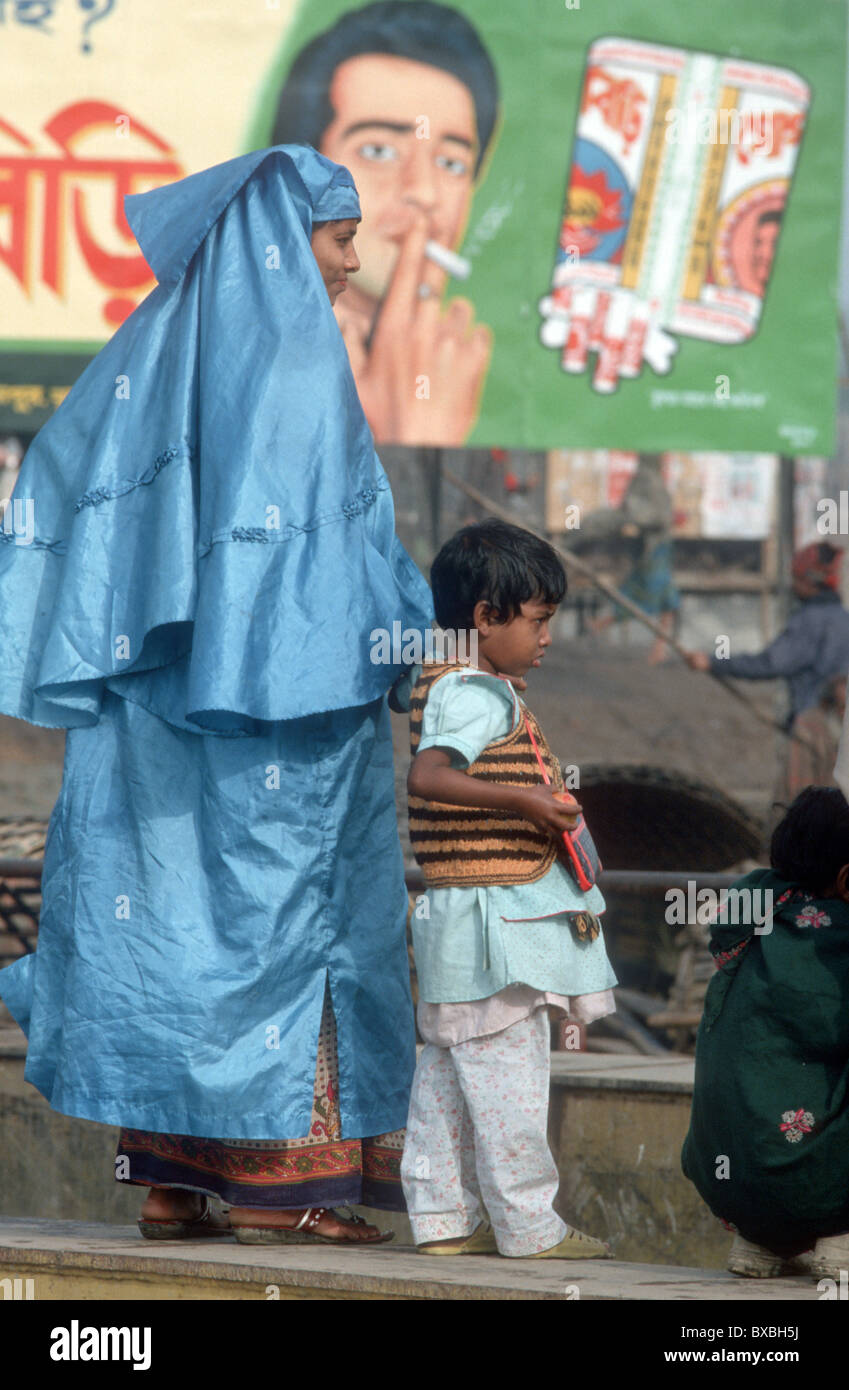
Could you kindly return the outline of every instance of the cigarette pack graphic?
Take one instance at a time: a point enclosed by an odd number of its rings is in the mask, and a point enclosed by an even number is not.
[[[656,373],[668,373],[679,344],[673,333],[730,345],[748,340],[758,327],[810,99],[810,87],[792,71],[740,59],[610,37],[595,41],[588,54],[551,290],[540,302],[542,344],[560,350],[562,369],[575,374],[591,371],[594,390],[611,393],[623,378],[638,377],[647,361]]]

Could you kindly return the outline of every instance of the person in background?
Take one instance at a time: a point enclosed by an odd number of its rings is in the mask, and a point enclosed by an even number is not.
[[[837,786],[834,770],[846,706],[847,677],[845,673],[838,673],[827,680],[817,705],[799,715],[795,723],[795,730],[804,736],[805,742],[797,740],[790,742],[787,753],[785,786],[781,789],[781,799],[787,803],[808,785]]]
[[[785,728],[801,740],[799,747],[789,742],[776,790],[776,800],[787,802],[812,781],[831,781],[831,773],[818,779],[811,775],[824,761],[833,763],[836,750],[823,749],[823,699],[840,708],[841,679],[849,673],[849,614],[839,599],[839,581],[843,551],[828,542],[815,542],[796,552],[792,561],[792,587],[800,602],[783,631],[760,653],[720,657],[696,650],[687,654],[687,661],[694,670],[747,680],[785,679],[790,699]]]
[[[658,622],[663,631],[672,636],[680,603],[680,596],[673,578],[672,501],[662,475],[660,455],[642,455],[619,507],[592,512],[575,536],[574,548],[619,536],[638,543],[638,551],[631,570],[619,587],[622,593]],[[613,610],[592,620],[590,630],[598,634],[619,621],[627,621],[632,616],[618,604]],[[649,651],[649,664],[662,664],[668,653],[668,644],[658,635]]]

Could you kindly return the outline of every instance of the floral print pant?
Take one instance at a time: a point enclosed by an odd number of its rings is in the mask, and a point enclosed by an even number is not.
[[[558,1244],[567,1228],[551,1206],[558,1188],[558,1172],[547,1142],[550,1038],[547,1010],[539,1007],[532,1015],[493,1035],[469,1040],[449,1048],[425,1045],[415,1072],[401,1173],[415,1244],[469,1235],[488,1212],[501,1255],[528,1256]]]

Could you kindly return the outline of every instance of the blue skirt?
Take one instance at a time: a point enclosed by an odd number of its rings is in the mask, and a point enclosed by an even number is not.
[[[415,1058],[414,1029],[405,938],[407,903],[395,808],[391,735],[387,701],[265,725],[263,735],[227,738],[188,732],[162,720],[140,705],[107,689],[97,725],[68,730],[62,789],[49,823],[38,951],[0,971],[0,995],[30,1038],[25,1077],[62,1113],[145,1131],[239,1139],[283,1139],[308,1133],[325,988],[336,1019],[341,1133],[346,1139],[384,1134],[404,1126]]]

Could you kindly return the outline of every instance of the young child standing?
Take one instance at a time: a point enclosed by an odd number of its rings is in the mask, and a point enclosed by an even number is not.
[[[418,1027],[426,1043],[414,1078],[401,1178],[417,1246],[433,1254],[500,1252],[504,1256],[604,1257],[608,1247],[567,1225],[552,1208],[559,1177],[547,1140],[550,1041],[547,1005],[583,1024],[614,1011],[612,972],[597,919],[605,905],[597,886],[582,894],[559,858],[563,830],[574,826],[574,810],[556,798],[564,790],[560,766],[511,683],[539,664],[552,641],[548,625],[567,588],[564,570],[551,546],[520,528],[492,519],[462,529],[442,548],[431,569],[436,619],[444,630],[468,634],[472,661],[425,663],[410,700],[412,763],[408,781],[411,843],[428,885],[428,915],[412,923],[419,988]],[[551,785],[544,784],[534,742],[547,768]]]

